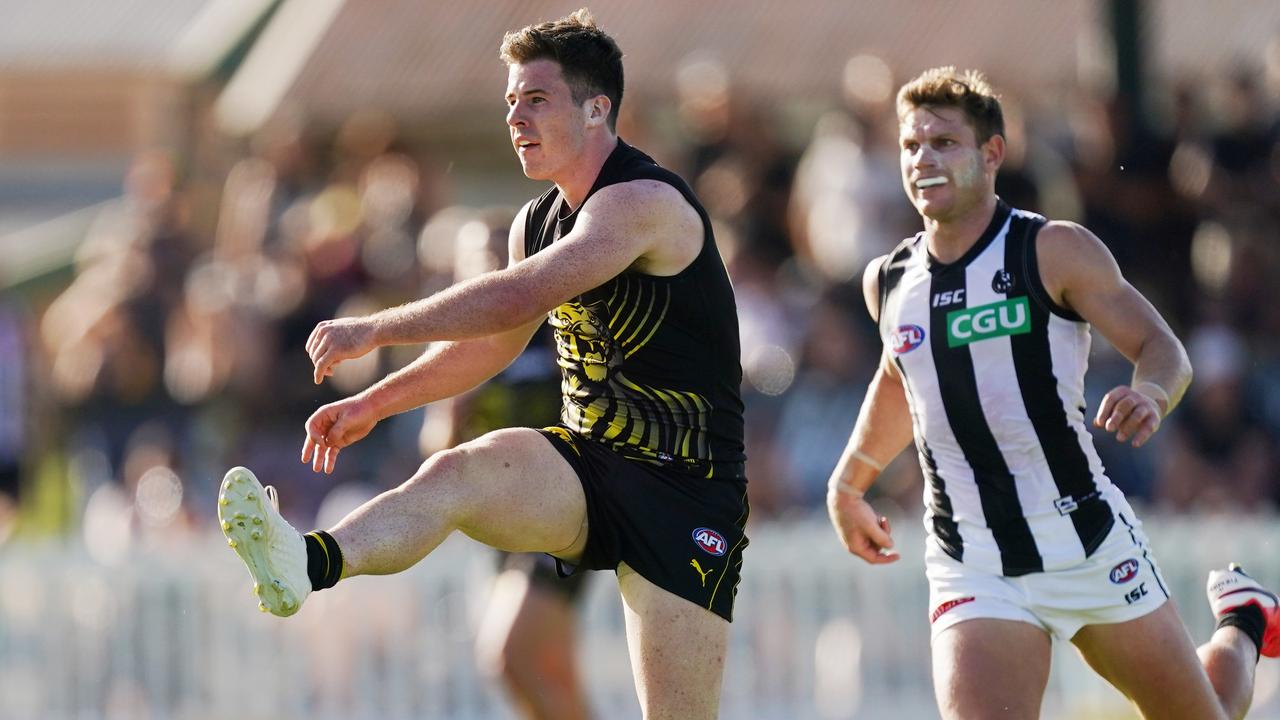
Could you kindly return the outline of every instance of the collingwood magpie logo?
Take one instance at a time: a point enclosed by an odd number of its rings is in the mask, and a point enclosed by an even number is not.
[[[995,273],[993,277],[991,286],[994,292],[1005,294],[1014,288],[1014,278],[1012,274],[1003,269],[999,269]]]

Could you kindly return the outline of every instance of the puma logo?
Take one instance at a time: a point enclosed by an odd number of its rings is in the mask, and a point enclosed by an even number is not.
[[[692,568],[699,573],[702,583],[702,587],[705,587],[707,576],[714,572],[714,568],[709,569],[704,572],[699,563],[696,559],[691,559],[690,564]]]

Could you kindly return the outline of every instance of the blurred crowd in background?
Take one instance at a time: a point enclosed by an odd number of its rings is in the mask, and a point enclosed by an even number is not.
[[[388,348],[344,365],[316,387],[303,345],[315,323],[410,301],[506,263],[506,235],[517,206],[467,207],[455,203],[448,166],[389,118],[369,112],[330,130],[290,121],[261,131],[213,177],[192,172],[192,160],[160,149],[138,155],[123,182],[123,198],[102,211],[76,253],[68,285],[47,299],[0,293],[0,538],[96,533],[98,553],[135,541],[165,542],[177,531],[212,527],[217,484],[227,467],[244,464],[288,498],[284,515],[301,528],[335,521],[333,508],[402,482],[430,452],[504,424],[551,424],[558,409],[558,370],[544,337],[494,382],[469,396],[387,420],[366,439],[343,453],[333,476],[315,474],[299,462],[305,419],[322,404],[359,391],[421,352],[421,347]],[[1004,98],[1010,152],[996,184],[998,192],[1014,206],[1084,223],[1108,244],[1128,278],[1158,307],[1187,346],[1197,375],[1185,399],[1151,444],[1138,453],[1100,434],[1097,444],[1111,478],[1138,503],[1173,512],[1272,513],[1280,502],[1280,309],[1268,293],[1280,276],[1280,84],[1258,65],[1153,90],[1146,113],[1087,92]],[[706,62],[681,69],[673,125],[652,122],[649,106],[626,105],[620,135],[688,178],[714,219],[718,243],[735,285],[741,323],[752,521],[823,512],[826,479],[848,437],[881,348],[859,291],[862,268],[921,227],[900,186],[893,93],[904,78],[875,56],[857,56],[846,67],[845,94],[802,133],[788,131],[775,105],[735,93],[732,71]],[[884,509],[917,516],[923,487],[913,451],[895,461],[874,489]],[[1107,390],[1128,380],[1132,366],[1099,340],[1094,347],[1088,386],[1089,414]]]

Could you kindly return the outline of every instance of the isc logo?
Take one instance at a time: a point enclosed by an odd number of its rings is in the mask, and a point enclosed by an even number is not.
[[[932,307],[939,307],[963,302],[965,291],[964,287],[956,290],[942,292],[933,296]]]
[[[723,556],[727,550],[727,544],[723,536],[719,533],[709,528],[701,527],[693,531],[692,537],[694,542],[705,552],[714,556]]]
[[[891,337],[893,352],[898,355],[905,354],[922,345],[925,335],[924,329],[917,325],[900,325]]]
[[[1130,591],[1125,596],[1126,604],[1134,604],[1149,594],[1144,583],[1140,583],[1139,586]]]
[[[1116,565],[1110,572],[1110,581],[1115,584],[1122,584],[1131,581],[1139,572],[1139,564],[1136,559],[1130,558]]]
[[[1029,306],[1026,296],[1014,299],[951,312],[947,313],[947,324],[948,346],[952,348],[995,337],[1028,333],[1031,329]]]

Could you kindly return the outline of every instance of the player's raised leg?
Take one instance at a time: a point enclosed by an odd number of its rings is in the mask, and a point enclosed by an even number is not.
[[[581,556],[587,534],[585,494],[575,472],[548,440],[534,430],[521,428],[496,431],[452,449],[435,454],[404,484],[381,494],[351,513],[329,532],[299,534],[278,513],[267,492],[247,469],[237,468],[228,473],[219,503],[219,516],[230,545],[247,565],[264,609],[281,616],[293,615],[311,590],[329,587],[342,577],[364,574],[388,574],[405,570],[418,562],[455,530],[501,550],[549,552],[572,561]]]
[[[624,604],[629,650],[638,696],[645,720],[709,720],[717,717],[726,652],[729,623],[723,618],[706,609],[656,586],[623,563],[618,569],[618,580]]]
[[[998,718],[1010,720],[1034,720],[1040,717],[1040,708],[1049,675],[1051,655],[1051,641],[1047,631],[1026,622],[981,618],[960,622],[937,633],[933,638],[932,657],[935,693],[943,720],[971,720],[977,718]]]
[[[585,496],[574,470],[545,437],[533,429],[515,428],[496,431],[430,457],[411,479],[356,509],[330,531],[342,551],[345,568],[342,576],[396,573],[413,566],[455,530],[498,549],[516,552],[548,552],[572,561],[580,557],[587,537]]]

